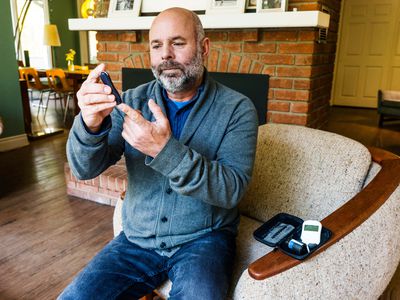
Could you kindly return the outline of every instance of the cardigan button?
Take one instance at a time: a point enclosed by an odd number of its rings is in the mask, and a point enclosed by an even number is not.
[[[172,192],[172,188],[168,187],[166,190],[167,195],[168,194],[171,194]]]
[[[161,218],[161,222],[165,223],[166,222],[168,221],[168,218],[164,216],[165,217]]]
[[[164,242],[163,241],[160,245],[160,249],[161,247],[162,249],[166,247],[166,243]]]

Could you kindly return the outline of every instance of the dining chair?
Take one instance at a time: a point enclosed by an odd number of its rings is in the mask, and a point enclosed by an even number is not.
[[[33,102],[33,91],[39,91],[39,100],[37,116],[38,117],[40,112],[40,108],[44,108],[46,109],[43,104],[43,97],[44,93],[48,93],[48,95],[47,99],[48,99],[50,95],[51,89],[49,85],[45,84],[41,81],[37,71],[35,68],[29,67],[20,67],[19,70],[20,78],[26,80],[27,84],[30,101]]]
[[[51,94],[54,96],[54,100],[56,100],[58,95],[62,105],[62,100],[64,100],[64,116],[63,120],[65,124],[67,113],[69,108],[70,100],[73,99],[74,91],[72,86],[68,82],[65,72],[61,69],[50,69],[46,71],[46,75],[50,86],[54,92]]]

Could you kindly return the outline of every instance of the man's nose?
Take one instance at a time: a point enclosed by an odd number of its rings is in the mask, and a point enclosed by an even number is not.
[[[162,59],[165,60],[173,59],[174,57],[173,50],[171,46],[169,45],[164,45],[162,51]]]

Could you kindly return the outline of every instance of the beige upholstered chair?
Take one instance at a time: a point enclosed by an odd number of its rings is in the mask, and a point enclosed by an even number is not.
[[[268,124],[260,127],[256,160],[252,182],[240,206],[242,215],[237,242],[238,248],[235,270],[231,285],[230,298],[235,299],[376,299],[384,290],[395,271],[400,259],[400,158],[390,153],[377,149],[367,149],[356,141],[331,133],[303,127],[287,125]],[[317,219],[334,234],[329,241],[304,261],[298,261],[255,240],[252,234],[261,224],[280,212],[290,213],[304,219]],[[123,201],[118,201],[114,215],[114,223],[115,235],[121,230],[120,212]],[[172,283],[168,281],[155,292],[166,299]]]

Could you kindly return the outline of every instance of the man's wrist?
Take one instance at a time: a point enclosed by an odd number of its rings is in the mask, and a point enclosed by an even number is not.
[[[97,126],[89,126],[85,124],[87,129],[88,129],[90,133],[95,134],[99,132],[101,128],[101,125]]]
[[[162,144],[157,145],[156,150],[155,148],[152,154],[149,155],[154,158],[164,149],[164,148],[168,142],[171,137],[171,133],[165,140]]]
[[[111,128],[111,117],[109,116],[106,117],[99,126],[88,126],[81,115],[81,123],[88,134],[93,135],[100,135],[104,132]]]

